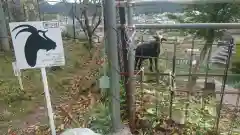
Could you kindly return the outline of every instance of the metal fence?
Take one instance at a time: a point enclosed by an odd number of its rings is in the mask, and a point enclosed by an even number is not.
[[[215,73],[210,73],[213,71],[209,71],[209,60],[204,67],[200,69],[204,69],[193,74],[193,65],[192,61],[193,51],[188,59],[189,65],[184,67],[177,67],[177,64],[179,57],[177,51],[177,46],[175,43],[172,48],[172,56],[166,60],[168,64],[167,68],[171,66],[170,71],[163,73],[149,73],[141,72],[137,87],[137,91],[141,91],[141,96],[137,96],[138,100],[136,106],[137,110],[136,114],[140,110],[145,110],[142,115],[146,115],[150,113],[155,114],[155,119],[160,119],[169,118],[179,124],[194,123],[192,120],[195,112],[201,113],[201,118],[195,123],[204,123],[201,129],[214,129],[215,133],[235,134],[238,130],[236,126],[236,122],[232,120],[238,118],[239,91],[237,89],[233,89],[226,85],[227,76],[239,76],[235,74],[228,74],[229,70],[230,56],[224,69],[222,67],[218,73],[216,69],[212,68]],[[236,23],[198,23],[194,24],[188,23],[190,24],[137,24],[133,25],[135,29],[206,29],[210,28],[219,29],[239,29],[240,25]],[[145,3],[143,2],[133,2],[125,1],[123,2],[119,2],[122,7],[126,5],[131,12],[132,5],[140,5]],[[144,82],[144,74],[146,77],[150,76],[154,76],[158,79],[151,83]],[[214,78],[220,78],[219,81],[215,80],[215,84],[216,88],[206,88],[208,84],[212,84],[210,78]],[[191,80],[197,76],[201,79],[195,79],[194,86],[196,87],[190,88],[186,87]],[[214,104],[215,114],[210,116],[207,108]],[[215,103],[209,103],[209,95],[213,96],[215,101],[210,101]],[[155,102],[155,104],[148,108],[145,108],[149,102]],[[228,46],[228,53],[232,53],[231,50],[232,46]],[[228,117],[229,122],[224,121],[223,117]],[[198,48],[192,44],[191,49],[195,49]],[[192,134],[186,131],[181,134]],[[187,71],[178,72],[177,68],[181,71],[184,69]],[[130,22],[128,27],[133,27]],[[131,18],[131,14],[128,14],[128,18]],[[159,78],[163,78],[161,82],[159,82]],[[201,132],[204,134],[209,134],[211,133]],[[170,96],[165,100],[166,95]],[[157,96],[155,98],[151,97],[153,95]],[[211,123],[207,127],[206,123]],[[158,77],[160,76],[166,76],[164,77]],[[152,98],[156,100],[151,100]]]
[[[137,103],[137,111],[144,109],[148,110],[146,112],[141,112],[143,116],[149,114],[149,110],[153,108],[154,105],[148,105],[151,107],[145,108],[147,104],[146,102],[155,102],[155,109],[152,113],[154,112],[156,119],[163,119],[168,117],[178,123],[184,123],[191,122],[193,118],[193,113],[195,113],[204,110],[208,110],[207,107],[213,105],[217,108],[213,108],[218,112],[215,114],[209,115],[208,112],[202,112],[201,117],[203,119],[202,123],[211,123],[211,126],[205,126],[204,128],[208,129],[213,128],[221,133],[229,133],[238,132],[232,127],[236,124],[232,119],[224,124],[222,117],[227,117],[228,114],[235,118],[240,116],[237,115],[239,93],[238,89],[234,89],[226,85],[226,81],[228,77],[235,76],[240,76],[236,74],[229,74],[228,71],[229,67],[230,57],[229,57],[225,68],[209,67],[210,61],[207,61],[205,65],[200,64],[200,70],[192,74],[193,66],[193,51],[191,51],[191,54],[186,57],[183,50],[188,48],[177,48],[182,45],[175,43],[171,45],[171,49],[170,56],[166,50],[160,55],[159,60],[161,64],[159,69],[164,69],[161,73],[141,72],[140,77],[137,84],[137,91],[140,91],[140,97],[138,93],[137,99],[141,103]],[[197,76],[201,79],[196,80],[194,88],[190,89],[186,87],[193,76]],[[216,88],[206,88],[208,84],[215,81]],[[192,50],[200,48],[204,45],[193,45],[189,46]],[[156,100],[151,100],[152,93],[155,93]],[[166,45],[163,42],[162,47],[163,50],[165,45],[169,48],[170,43]],[[191,28],[192,27],[198,27],[198,24],[192,24]],[[170,97],[166,99],[166,95],[170,95]],[[154,82],[150,83],[149,84],[149,80]],[[231,27],[230,23],[227,27]],[[208,120],[204,117],[209,117]],[[182,116],[175,116],[180,114]],[[227,126],[230,128],[223,128]],[[215,98],[209,98],[213,96]],[[211,103],[208,101],[211,100]],[[195,108],[192,107],[195,105]],[[187,132],[182,133],[186,134]],[[159,79],[161,80],[159,83]]]

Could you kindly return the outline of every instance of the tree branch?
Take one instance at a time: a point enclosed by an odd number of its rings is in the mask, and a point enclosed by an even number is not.
[[[89,41],[90,42],[92,42],[92,37],[94,34],[94,33],[98,27],[101,23],[102,20],[101,15],[100,13],[99,16],[98,15],[99,7],[102,7],[96,4],[98,3],[99,2],[94,1],[93,3],[97,5],[96,6],[96,8],[92,18],[92,22],[91,25],[88,17],[88,8],[89,0],[83,0],[82,2],[81,0],[81,5],[85,6],[82,9],[80,16],[77,16],[76,13],[72,12],[74,17],[77,19],[80,25]],[[62,0],[65,4],[66,4],[66,0]],[[98,19],[96,23],[95,21],[97,17],[98,16]],[[72,10],[73,12],[73,9]]]
[[[100,14],[99,13],[98,20],[95,26],[94,26],[92,21],[92,24],[93,28],[92,32],[94,33],[95,31],[101,23],[102,19],[102,15]],[[96,13],[95,15],[97,16],[97,10]],[[96,8],[97,9],[97,6],[99,8],[97,5]],[[94,19],[94,21],[95,21],[95,20]],[[95,18],[96,18],[96,17],[95,17]]]
[[[81,20],[78,18],[80,17],[78,17],[74,14],[75,17],[78,21],[86,36],[89,36],[87,35],[86,26],[84,26],[83,21],[83,11],[82,11],[80,16]]]
[[[90,30],[91,32],[90,28],[91,30],[91,26],[89,24],[89,19],[87,15],[87,9],[84,9],[82,13],[83,13],[85,25],[85,27],[88,33]]]
[[[93,24],[95,21],[97,14],[97,7],[96,5],[95,11],[92,18],[92,24],[91,24],[93,27]]]

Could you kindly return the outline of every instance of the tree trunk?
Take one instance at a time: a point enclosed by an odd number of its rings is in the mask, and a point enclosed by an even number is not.
[[[0,1],[0,19],[1,23],[0,36],[2,37],[1,39],[2,49],[5,51],[9,51],[10,49],[8,35],[8,33],[6,21],[5,13],[4,13],[2,1]]]
[[[90,36],[88,40],[89,44],[89,49],[91,50],[93,47],[93,43],[92,36]]]
[[[92,56],[92,55],[91,51],[93,47],[93,42],[92,35],[89,35],[88,40],[88,48],[91,58]]]
[[[25,15],[23,10],[22,3],[21,4],[20,0],[16,0],[15,3],[11,1],[12,2],[9,2],[10,15],[11,21],[15,22],[13,21],[18,22],[25,21]]]
[[[93,45],[93,34],[90,27],[88,28],[87,29],[87,34],[88,32],[87,36],[89,45],[89,48],[87,49],[91,50],[94,46]]]
[[[206,55],[212,55],[209,53],[207,53],[212,45],[214,41],[214,31],[215,30],[212,29],[208,30],[208,33],[206,37],[207,37],[206,40],[206,41],[202,50],[200,54],[200,58],[201,59],[197,60],[197,62],[194,68],[193,69],[192,74],[196,74],[199,71],[201,63],[204,61]],[[196,82],[198,78],[198,76],[194,75],[192,75],[192,76],[188,83],[187,88],[190,90],[188,91],[192,91],[194,86],[195,86]]]

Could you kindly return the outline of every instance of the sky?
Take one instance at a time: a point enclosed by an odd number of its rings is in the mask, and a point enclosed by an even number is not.
[[[169,1],[170,2],[182,1],[182,0],[136,0],[136,1]],[[53,5],[59,2],[64,0],[45,0],[48,1],[48,3]],[[67,2],[70,2],[72,3],[75,2],[75,0],[66,0]],[[194,1],[194,0],[184,0],[184,1]],[[83,0],[76,0],[78,3],[79,1],[83,1]],[[92,1],[96,1],[96,0],[92,0]],[[134,2],[135,0],[133,0]],[[91,0],[90,0],[91,1]],[[101,1],[101,0],[100,0]],[[203,1],[204,1],[204,0]],[[53,2],[54,1],[54,2]]]
[[[53,5],[59,2],[64,1],[62,0],[46,0],[49,4]],[[75,0],[65,0],[68,2],[73,3],[75,2]],[[77,1],[76,2],[82,1],[84,0],[76,0]],[[95,1],[96,0],[94,0],[94,1]]]
[[[156,0],[159,1],[163,1],[167,2],[166,1],[170,2],[183,3],[223,3],[223,2],[225,3],[227,1],[229,3],[238,1],[236,2],[239,2],[240,0],[209,0],[211,1],[207,0]],[[45,0],[48,1],[55,1],[53,2],[48,2],[51,4],[55,4],[63,0]],[[155,0],[135,0],[138,1],[157,1]],[[71,0],[67,0],[65,1],[71,2],[75,2],[75,0]],[[76,1],[80,1],[78,0],[76,0]],[[91,0],[94,1],[96,0]],[[82,1],[84,0],[81,0]]]
[[[49,4],[53,5],[64,0],[46,0]],[[75,0],[66,0],[67,2],[74,3],[75,2]],[[141,1],[152,1],[152,0],[141,0]],[[79,1],[83,1],[83,0],[76,0],[78,3]],[[98,0],[92,0],[92,1],[98,1]],[[161,0],[158,1],[161,1]],[[163,0],[166,1],[166,0]],[[138,0],[138,1],[140,1]],[[90,0],[91,1],[91,0]],[[101,0],[100,0],[101,1]]]

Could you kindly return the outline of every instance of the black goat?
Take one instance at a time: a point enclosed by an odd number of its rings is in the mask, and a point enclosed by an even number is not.
[[[56,42],[53,41],[53,40],[46,36],[46,32],[49,30],[44,31],[40,30],[38,30],[34,27],[30,25],[26,24],[27,25],[20,25],[16,27],[11,31],[13,31],[19,28],[24,27],[28,27],[21,30],[16,34],[15,38],[18,37],[16,36],[22,32],[29,32],[32,34],[27,38],[24,49],[25,55],[26,60],[29,66],[34,67],[36,65],[37,57],[37,52],[41,49],[43,49],[47,51],[51,50],[56,48]],[[43,33],[43,37],[39,35],[39,32]]]
[[[140,68],[142,64],[142,63],[145,59],[149,59],[150,63],[149,69],[152,73],[153,72],[152,63],[153,65],[152,60],[153,58],[152,57],[154,57],[155,63],[155,70],[158,71],[158,57],[160,53],[160,46],[162,42],[162,41],[166,41],[168,40],[164,38],[159,36],[153,36],[155,39],[155,41],[151,41],[149,42],[143,43],[137,46],[135,54],[135,70],[137,67],[139,71],[140,69]],[[151,57],[151,58],[147,58],[147,57]]]

